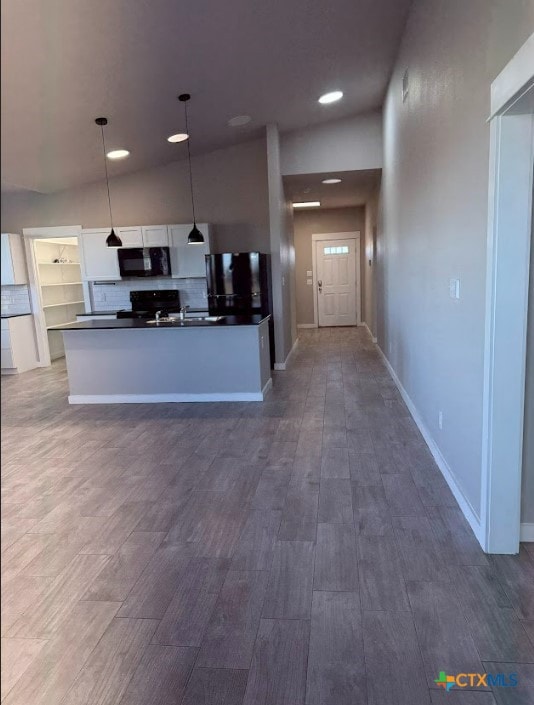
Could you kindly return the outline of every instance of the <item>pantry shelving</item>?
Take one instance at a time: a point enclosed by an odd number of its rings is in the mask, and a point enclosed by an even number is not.
[[[59,326],[76,320],[76,315],[84,311],[83,288],[79,257],[78,243],[76,238],[66,238],[60,239],[53,238],[49,239],[40,239],[35,242],[35,250],[38,272],[41,303],[46,328],[48,332],[48,340],[51,360],[64,356],[62,333],[53,329]]]

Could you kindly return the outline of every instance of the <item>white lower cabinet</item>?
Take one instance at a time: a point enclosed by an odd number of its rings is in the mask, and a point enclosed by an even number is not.
[[[1,281],[2,285],[18,285],[27,284],[28,280],[26,268],[26,261],[22,236],[18,234],[1,233]]]
[[[185,278],[206,277],[205,255],[210,253],[210,226],[207,224],[197,224],[198,228],[203,235],[205,242],[202,244],[188,244],[188,236],[194,224],[177,224],[168,226],[171,262],[171,270],[173,278]]]
[[[117,248],[107,247],[106,240],[110,232],[110,228],[105,229],[83,230],[79,237],[81,268],[82,279],[86,281],[115,281],[121,279],[120,274],[117,251]]]
[[[24,372],[37,367],[38,363],[37,346],[33,318],[32,314],[1,319],[1,368],[2,374],[14,374]]]

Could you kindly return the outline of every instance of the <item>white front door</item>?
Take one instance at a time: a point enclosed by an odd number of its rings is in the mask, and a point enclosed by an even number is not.
[[[357,325],[357,293],[359,284],[356,263],[356,239],[343,239],[341,240],[325,240],[316,242],[316,282],[318,302],[318,326],[352,326]]]

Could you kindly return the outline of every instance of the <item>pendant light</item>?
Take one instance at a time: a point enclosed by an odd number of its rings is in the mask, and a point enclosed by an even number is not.
[[[190,136],[187,141],[190,187],[192,208],[193,220],[193,227],[188,236],[188,244],[204,244],[204,236],[197,227],[196,222],[194,199],[192,170],[190,146]],[[191,98],[190,94],[185,93],[178,96],[178,100],[184,104],[185,122],[185,130],[186,134],[190,135],[188,124],[187,103]]]
[[[108,122],[107,118],[103,117],[95,118],[95,122],[101,129],[101,133],[105,170],[106,181],[109,210],[111,231],[106,240],[107,247],[122,247],[122,241],[116,234],[113,227],[113,223],[108,174],[105,142],[104,133],[104,127]]]

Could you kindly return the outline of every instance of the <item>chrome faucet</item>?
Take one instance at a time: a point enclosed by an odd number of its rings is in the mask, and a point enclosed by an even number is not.
[[[182,321],[184,320],[186,316],[185,315],[190,306],[186,305],[180,308],[179,316]]]
[[[155,312],[155,320],[157,324],[163,311],[159,310]]]

